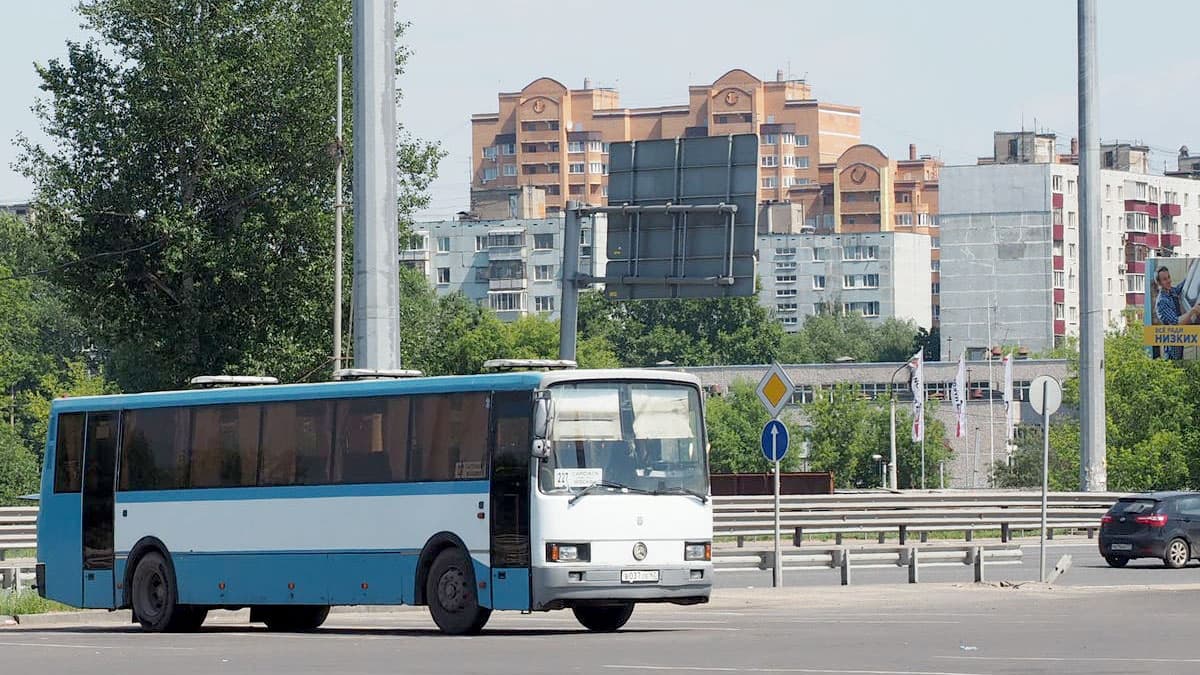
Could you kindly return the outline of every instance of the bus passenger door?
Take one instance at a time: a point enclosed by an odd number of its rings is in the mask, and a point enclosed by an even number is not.
[[[518,392],[497,392],[493,394],[490,436],[491,466],[491,520],[491,606],[495,609],[530,609],[530,483],[532,394],[528,391]]]
[[[82,488],[83,608],[114,608],[114,499],[118,417],[117,412],[101,412],[87,415]]]

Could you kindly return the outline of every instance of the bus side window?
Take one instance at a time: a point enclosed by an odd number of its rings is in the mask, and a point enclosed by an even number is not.
[[[59,414],[55,450],[55,476],[54,491],[62,493],[78,493],[81,489],[81,474],[80,465],[82,457],[84,420],[84,413]]]
[[[190,411],[186,408],[156,408],[125,411],[123,424],[119,481],[121,490],[148,490],[177,489],[186,487],[188,470],[187,451],[190,432]]]
[[[230,487],[255,485],[259,446],[259,407],[255,405],[222,405],[218,406],[206,406],[194,409],[191,449],[190,487]]]

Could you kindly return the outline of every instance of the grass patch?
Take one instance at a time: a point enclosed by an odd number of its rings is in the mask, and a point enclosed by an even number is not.
[[[62,611],[78,611],[73,608],[40,597],[34,590],[24,590],[19,593],[10,590],[0,591],[0,615],[8,615],[37,614]]]

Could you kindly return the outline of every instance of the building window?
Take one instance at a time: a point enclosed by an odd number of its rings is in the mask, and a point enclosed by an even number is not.
[[[603,168],[602,164],[599,162],[592,162],[588,164],[588,168],[589,173],[595,174],[599,174],[606,173]]]
[[[503,175],[509,177],[517,175],[517,170],[516,165],[512,164],[503,164]]]
[[[487,235],[476,235],[475,238],[475,252],[485,251],[487,248]]]
[[[826,247],[813,247],[812,250],[812,260],[815,262],[824,262],[826,259]]]
[[[1069,309],[1069,314],[1071,322],[1078,322],[1078,310],[1076,306],[1071,306]]]
[[[778,134],[762,134],[761,137],[763,145],[776,145],[778,141]]]
[[[778,157],[774,155],[764,155],[760,158],[761,166],[769,168],[778,166]]]
[[[940,295],[940,282],[932,282],[931,285],[931,294],[936,295]]]
[[[1111,184],[1105,184],[1105,199],[1110,199],[1111,197]]]
[[[787,154],[783,156],[783,167],[795,167],[795,159],[796,159],[794,155]]]
[[[879,307],[880,303],[877,301],[870,301],[868,302],[852,302],[843,304],[843,312],[847,314],[854,313],[860,313],[865,317],[879,317]]]
[[[784,261],[782,262],[776,262],[775,267],[776,271],[791,270],[795,270],[798,264],[794,261]]]
[[[1067,215],[1068,217],[1067,222],[1068,228],[1075,228],[1077,224],[1077,214],[1072,211],[1068,211]]]
[[[790,275],[776,275],[775,279],[776,283],[794,283],[797,281],[797,277],[794,273]]]
[[[810,166],[810,161],[808,156],[801,155],[795,157],[796,164],[796,168],[801,169],[808,169]]]
[[[580,153],[584,152],[584,141],[568,141],[568,153]]]
[[[499,174],[497,167],[485,167],[483,172],[482,182],[488,182],[497,179]]]
[[[1068,243],[1068,257],[1073,260],[1076,258],[1076,245],[1073,243]]]
[[[896,224],[899,225],[909,225],[909,226],[913,224],[912,213],[897,213],[896,216]]]
[[[1052,178],[1052,191],[1061,193],[1063,190],[1063,177],[1060,175],[1053,175]]]
[[[809,136],[802,134],[797,134],[796,137],[796,145],[799,147],[808,147],[809,143]]]
[[[940,237],[931,237],[931,250],[940,250]]]
[[[451,242],[450,237],[437,237],[437,251],[440,253],[448,253],[451,249]]]
[[[535,265],[535,281],[547,281],[554,280],[554,265]]]
[[[602,142],[597,140],[588,141],[587,147],[589,152],[602,152],[606,151]]]
[[[1057,320],[1062,320],[1065,318],[1064,311],[1064,307],[1063,303],[1054,303],[1054,318]]]
[[[446,267],[438,267],[437,270],[437,284],[450,284],[450,268]]]
[[[795,185],[806,185],[810,183],[810,179],[806,178],[797,178],[793,181]]]
[[[785,316],[780,319],[782,325],[787,326],[795,326],[799,324],[798,317],[794,316]]]
[[[534,234],[534,248],[538,250],[548,250],[554,248],[554,233],[546,233],[544,234]]]
[[[540,312],[553,312],[555,308],[555,296],[535,296],[535,311]]]
[[[795,142],[795,134],[790,132],[786,132],[781,135],[782,144],[789,145],[793,145]]]
[[[826,277],[823,275],[814,275],[812,278],[812,288],[815,290],[824,290],[826,287]]]
[[[579,162],[581,163],[569,163],[569,174],[583,174],[585,167],[585,163]]]
[[[501,151],[503,155],[511,156],[516,154],[516,143],[507,143],[501,145]]]
[[[778,312],[794,312],[798,310],[798,304],[794,302],[788,303],[777,303],[776,308]]]
[[[518,311],[523,310],[523,294],[518,292],[493,293],[489,294],[489,300],[490,308],[495,311]]]
[[[787,297],[795,297],[798,293],[797,289],[793,288],[781,288],[776,290],[776,298]]]
[[[497,155],[497,146],[489,146],[483,148],[483,156],[485,159],[494,160]]]
[[[930,270],[933,272],[940,272],[940,260],[931,260]]]
[[[781,257],[790,256],[794,256],[796,253],[796,247],[782,247],[780,248],[776,248],[774,254],[776,258]]]
[[[879,247],[874,245],[859,245],[857,246],[847,246],[843,247],[843,260],[877,260]]]
[[[1067,180],[1067,195],[1074,195],[1076,192],[1076,181],[1072,180]]]
[[[768,176],[761,179],[762,188],[768,189],[772,189],[777,186],[776,177],[772,176]]]
[[[1054,286],[1056,288],[1064,288],[1065,286],[1064,280],[1065,278],[1064,272],[1060,270],[1057,270],[1053,272]]]

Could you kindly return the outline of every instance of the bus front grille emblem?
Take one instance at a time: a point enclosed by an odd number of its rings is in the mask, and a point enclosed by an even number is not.
[[[638,561],[644,560],[647,554],[647,546],[642,542],[637,542],[633,548],[633,557]]]

